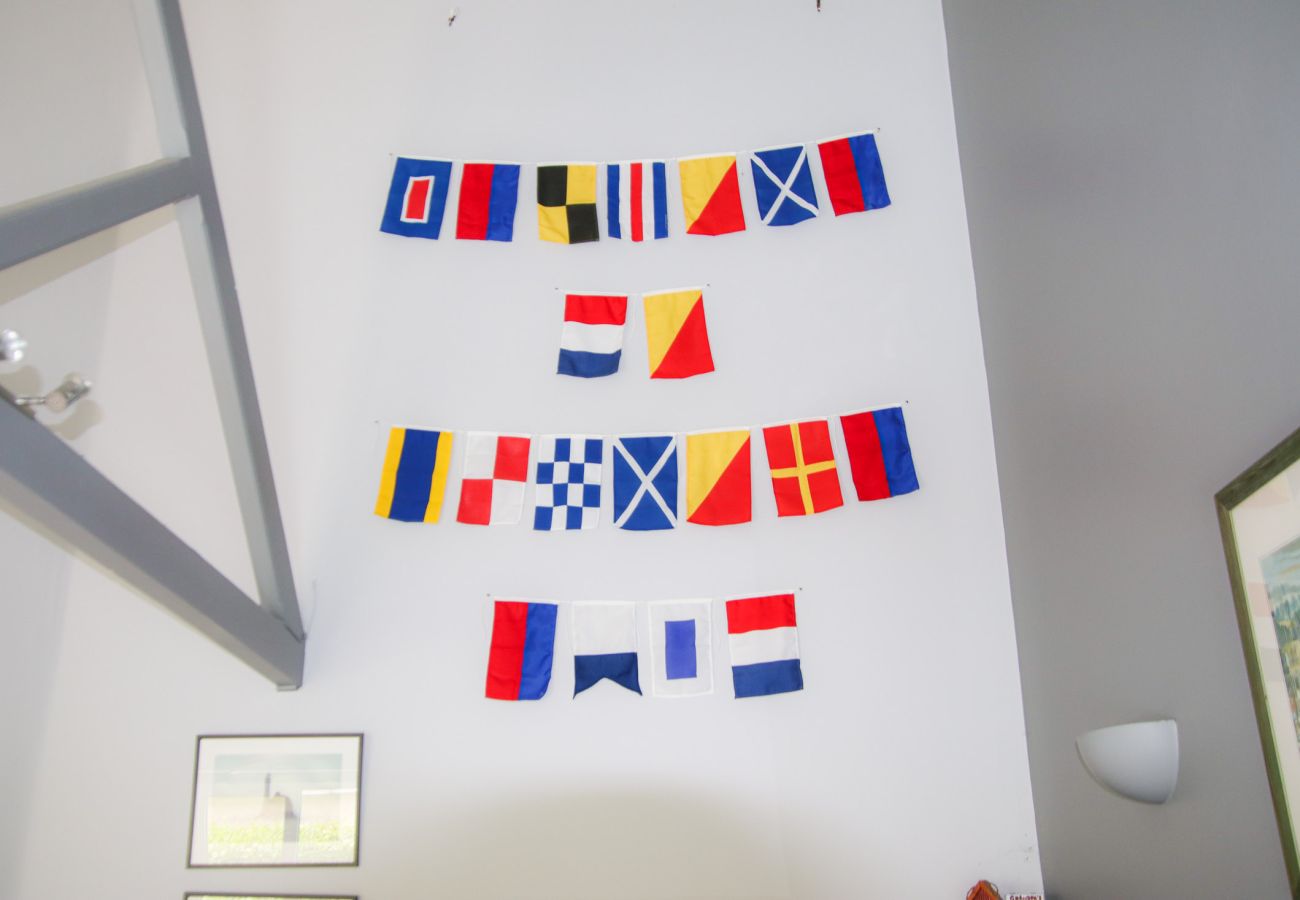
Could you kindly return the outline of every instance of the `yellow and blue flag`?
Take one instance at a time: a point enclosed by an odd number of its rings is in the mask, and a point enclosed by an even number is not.
[[[412,428],[392,427],[390,432],[375,511],[375,515],[399,521],[437,523],[439,519],[449,470],[453,436],[451,432],[422,430]]]

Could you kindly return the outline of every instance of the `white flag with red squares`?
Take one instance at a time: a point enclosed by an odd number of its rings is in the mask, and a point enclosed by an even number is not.
[[[523,435],[470,432],[467,436],[457,522],[480,525],[517,524],[521,519],[532,437]]]

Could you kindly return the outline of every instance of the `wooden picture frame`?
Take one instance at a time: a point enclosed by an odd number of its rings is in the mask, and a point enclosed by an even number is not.
[[[1300,830],[1300,430],[1296,431],[1215,495],[1215,499],[1257,722],[1292,894],[1300,898],[1300,860],[1295,839]]]
[[[197,737],[187,862],[189,868],[244,867],[358,866],[359,860],[363,736],[359,734],[291,734],[283,735],[204,735]]]

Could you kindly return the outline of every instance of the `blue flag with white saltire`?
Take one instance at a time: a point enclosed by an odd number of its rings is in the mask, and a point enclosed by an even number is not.
[[[644,435],[613,438],[613,514],[616,527],[628,530],[660,530],[676,528],[678,519],[678,479],[677,440],[675,435]]]
[[[762,223],[774,226],[793,225],[818,215],[818,205],[806,145],[794,146],[753,151],[751,161],[757,203]]]

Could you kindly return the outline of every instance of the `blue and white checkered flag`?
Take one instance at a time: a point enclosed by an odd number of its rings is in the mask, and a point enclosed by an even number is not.
[[[597,527],[600,510],[604,438],[584,435],[544,435],[539,438],[536,472],[536,500],[534,529],[546,531],[590,529]]]

